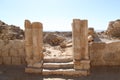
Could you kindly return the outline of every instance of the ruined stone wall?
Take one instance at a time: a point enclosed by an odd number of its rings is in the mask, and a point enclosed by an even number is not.
[[[107,43],[101,42],[97,42],[90,45],[89,44],[89,49],[91,64],[91,66],[119,66],[120,64],[120,41],[116,41],[118,42],[111,42]],[[22,65],[26,64],[25,57],[25,51],[24,40],[10,40],[6,42],[7,41],[0,40],[0,64],[7,65]]]
[[[0,64],[7,65],[21,65],[26,64],[25,59],[25,52],[24,41],[22,40],[10,40],[8,41],[0,40]]]
[[[120,64],[120,41],[116,41],[118,42],[111,42],[105,43],[101,42],[97,43],[94,43],[89,46],[89,50],[91,63],[92,66],[119,66]]]

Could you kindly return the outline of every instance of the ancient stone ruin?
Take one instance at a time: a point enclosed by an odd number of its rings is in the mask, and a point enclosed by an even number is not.
[[[75,76],[88,75],[89,73],[90,67],[90,63],[88,51],[88,38],[87,40],[88,34],[88,25],[87,20],[84,20],[74,19],[72,24],[73,32],[72,31],[73,37],[73,51],[74,57],[73,55],[72,61],[68,62],[69,58],[53,59],[51,57],[50,61],[44,58],[42,49],[43,45],[43,41],[42,32],[43,34],[42,28],[43,30],[42,24],[38,22],[33,22],[31,25],[31,22],[27,20],[25,20],[25,41],[26,57],[27,65],[28,65],[26,69],[25,68],[25,72],[32,73],[41,73],[43,75],[68,75]],[[51,70],[51,68],[57,69],[55,70]],[[44,61],[48,61],[47,63]],[[58,61],[59,63],[55,62]]]
[[[8,25],[3,22],[0,23],[1,32],[0,35],[4,35],[0,40],[0,64],[3,65],[17,65],[22,66],[20,65],[25,65],[25,72],[28,73],[38,73],[41,75],[56,75],[77,76],[85,76],[90,74],[91,72],[90,71],[91,67],[96,66],[120,66],[120,42],[119,37],[117,40],[112,39],[112,40],[106,37],[103,37],[109,35],[110,37],[114,33],[119,35],[119,31],[116,30],[120,30],[119,29],[115,27],[115,31],[111,29],[108,29],[112,32],[107,31],[110,33],[102,32],[99,33],[95,32],[94,28],[88,28],[88,22],[87,20],[73,19],[72,26],[72,33],[70,32],[65,33],[55,32],[51,33],[43,32],[43,30],[44,26],[39,22],[32,22],[32,24],[29,20],[25,20],[25,32],[19,28],[13,27]],[[15,34],[13,37],[9,38],[9,32],[11,35],[11,31],[13,34],[15,31]],[[114,24],[118,24],[119,20],[118,20],[114,22]],[[6,33],[8,37],[3,38]],[[23,35],[21,39],[19,35]],[[65,37],[63,36],[67,36],[67,40]],[[17,36],[16,35],[19,36],[19,37],[15,37]],[[25,34],[25,39],[24,37]]]

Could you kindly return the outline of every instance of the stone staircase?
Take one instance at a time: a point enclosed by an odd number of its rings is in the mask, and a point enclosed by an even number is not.
[[[75,76],[86,76],[88,73],[88,71],[84,70],[76,70],[74,69],[74,65],[73,58],[69,57],[62,57],[54,58],[56,57],[52,58],[44,58],[43,63],[44,64],[40,65],[39,64],[35,67],[28,67],[24,70],[28,73],[41,73],[43,75],[60,75]],[[41,67],[43,68],[40,68]]]

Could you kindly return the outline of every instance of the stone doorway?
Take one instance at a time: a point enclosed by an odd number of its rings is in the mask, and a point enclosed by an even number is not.
[[[72,34],[73,52],[73,58],[57,58],[51,59],[53,58],[45,59],[44,60],[43,51],[43,33],[43,28],[42,23],[38,22],[33,22],[32,24],[29,20],[25,20],[25,45],[26,55],[27,67],[25,68],[25,72],[30,73],[41,73],[41,75],[64,75],[75,76],[79,76],[84,75],[84,76],[89,74],[90,66],[90,61],[88,51],[88,38],[87,40],[88,32],[88,24],[87,20],[73,19],[72,28]],[[47,68],[47,70],[43,70],[46,68]]]

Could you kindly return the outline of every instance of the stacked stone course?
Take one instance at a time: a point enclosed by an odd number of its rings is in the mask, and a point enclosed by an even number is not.
[[[0,40],[0,64],[9,65],[25,65],[26,64],[25,59],[25,53],[24,40],[10,40],[6,43],[4,40]]]

